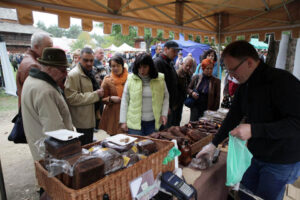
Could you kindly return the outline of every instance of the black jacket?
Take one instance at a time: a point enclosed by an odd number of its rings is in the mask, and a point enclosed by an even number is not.
[[[290,73],[286,71],[270,67],[261,61],[259,65],[255,70],[246,83],[240,85],[235,94],[233,104],[218,133],[213,140],[213,144],[217,145],[227,137],[230,130],[234,129],[244,118],[246,123],[250,123],[252,136],[248,141],[248,148],[255,158],[262,161],[272,163],[285,164],[294,163],[300,161],[300,81]]]
[[[176,109],[176,108],[178,105],[178,77],[175,69],[174,68],[174,64],[172,60],[171,60],[163,54],[160,54],[160,56],[154,59],[154,63],[157,70],[159,72],[163,73],[165,77],[165,80],[169,94],[169,108],[172,110]]]

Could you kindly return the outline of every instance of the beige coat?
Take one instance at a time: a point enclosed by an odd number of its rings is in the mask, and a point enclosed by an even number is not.
[[[84,129],[95,128],[95,116],[94,103],[100,100],[100,99],[96,91],[93,91],[93,87],[92,82],[84,73],[78,63],[78,65],[70,71],[66,79],[65,83],[65,87],[64,91],[67,102],[68,103],[73,123],[76,128]]]
[[[67,129],[72,130],[73,128],[70,113],[67,105],[62,95],[51,85],[45,81],[29,76],[24,83],[23,88],[21,102],[22,115],[25,134],[28,143],[34,160],[40,160],[41,158],[36,147],[34,146],[35,142],[45,137],[44,132],[57,130],[60,129]]]

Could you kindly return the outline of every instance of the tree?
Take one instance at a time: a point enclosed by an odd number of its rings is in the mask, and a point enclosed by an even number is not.
[[[81,27],[77,25],[71,25],[69,29],[65,31],[64,37],[65,35],[67,38],[71,38],[73,39],[78,38],[78,37],[82,31]]]
[[[47,31],[47,27],[45,26],[44,22],[38,21],[37,26],[38,28],[42,30]]]
[[[78,37],[76,41],[77,42],[74,42],[71,46],[71,50],[73,51],[77,49],[81,49],[85,47],[87,45],[91,47],[91,48],[95,48],[96,47],[95,43],[92,38],[88,32],[82,32]]]
[[[65,32],[65,30],[61,28],[60,28],[56,25],[51,25],[47,30],[47,32],[51,33],[54,37],[60,37],[64,36]]]

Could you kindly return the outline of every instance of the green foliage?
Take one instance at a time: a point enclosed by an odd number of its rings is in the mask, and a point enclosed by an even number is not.
[[[68,38],[76,39],[80,34],[82,31],[81,27],[77,25],[71,25],[69,29],[66,30],[64,35]]]
[[[188,40],[189,40],[193,41],[193,35],[188,35]]]
[[[47,28],[43,22],[39,21],[37,24],[37,27],[47,32],[48,32],[54,36],[52,37],[61,37],[65,36],[65,37],[74,39],[77,38],[82,31],[81,27],[77,25],[71,25],[69,29],[64,29],[60,28],[56,25],[52,25]]]
[[[201,41],[200,40],[200,36],[197,35],[194,41],[195,42],[200,43]]]
[[[81,32],[81,33],[78,37],[78,38],[71,46],[71,50],[73,51],[77,49],[81,49],[85,47],[87,45],[88,45],[92,48],[95,48],[96,46],[96,45],[92,39],[92,38],[88,32]]]
[[[51,25],[51,27],[50,25],[48,29],[47,27],[47,32],[51,33],[54,37],[61,37],[65,35],[65,30],[61,28],[60,28],[56,25]]]

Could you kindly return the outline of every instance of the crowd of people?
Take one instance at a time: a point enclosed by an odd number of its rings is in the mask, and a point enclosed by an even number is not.
[[[106,58],[102,48],[92,49],[88,47],[73,52],[73,62],[71,67],[63,50],[52,47],[52,40],[49,36],[42,33],[36,33],[32,35],[31,48],[24,57],[17,72],[17,92],[24,122],[25,134],[34,160],[41,159],[33,143],[44,137],[43,132],[63,129],[76,130],[84,135],[80,137],[82,145],[91,143],[93,139],[94,129],[102,129],[111,135],[124,132],[137,135],[148,135],[156,131],[180,125],[183,107],[185,103],[191,110],[190,121],[198,121],[205,110],[218,110],[220,103],[220,96],[221,84],[219,67],[216,63],[217,57],[215,50],[209,50],[202,55],[201,62],[198,66],[191,54],[183,58],[181,54],[175,63],[174,60],[182,50],[175,41],[167,41],[163,46],[157,45],[154,57],[144,52],[138,54],[132,58],[127,58],[131,62],[129,67],[123,55],[117,53],[111,56],[106,65]],[[269,190],[276,191],[272,195],[273,199],[282,195],[283,186],[299,176],[300,160],[298,152],[300,114],[298,103],[300,99],[298,92],[300,88],[299,80],[289,74],[270,67],[261,60],[252,45],[245,41],[238,41],[227,46],[222,55],[223,63],[229,74],[227,91],[231,96],[236,93],[231,109],[214,140],[196,156],[200,158],[203,153],[213,154],[216,147],[229,133],[243,140],[248,140],[248,147],[254,156],[251,166],[247,171],[242,182],[247,187],[263,196],[268,195]],[[287,166],[285,180],[276,181],[282,171],[282,166]],[[265,171],[261,174],[260,169],[265,168],[279,169],[278,173]]]

